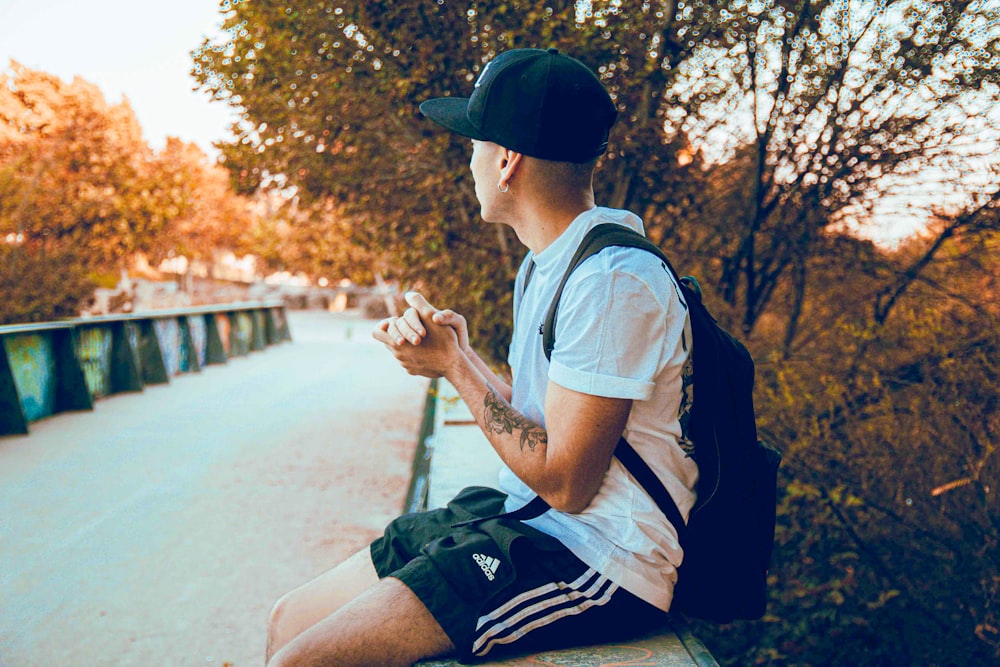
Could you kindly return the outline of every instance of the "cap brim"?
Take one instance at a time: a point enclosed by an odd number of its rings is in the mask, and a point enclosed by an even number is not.
[[[469,121],[467,115],[469,98],[460,98],[447,97],[428,100],[419,105],[420,112],[431,120],[445,128],[466,137],[482,141],[486,140]]]

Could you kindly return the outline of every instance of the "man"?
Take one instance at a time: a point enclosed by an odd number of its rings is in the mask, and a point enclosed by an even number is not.
[[[652,254],[631,248],[608,248],[580,265],[564,288],[550,364],[542,350],[539,326],[574,251],[590,227],[610,221],[641,231],[642,222],[632,213],[595,207],[592,176],[617,114],[613,102],[594,74],[577,61],[553,50],[519,49],[502,53],[483,69],[470,98],[442,98],[423,103],[420,110],[433,121],[472,140],[471,170],[484,221],[509,225],[531,252],[515,283],[514,330],[509,359],[513,381],[506,384],[472,351],[464,318],[449,310],[437,310],[417,293],[405,295],[410,307],[402,317],[383,320],[374,332],[410,373],[448,379],[456,388],[504,463],[498,490],[466,489],[446,508],[399,518],[369,548],[279,601],[271,617],[269,650],[273,664],[409,664],[423,657],[454,653],[465,659],[619,638],[662,624],[682,555],[674,528],[612,454],[623,434],[661,479],[685,516],[693,506],[697,467],[683,448],[690,332],[686,308],[668,272]],[[528,505],[538,495],[552,507],[521,518],[502,515]]]

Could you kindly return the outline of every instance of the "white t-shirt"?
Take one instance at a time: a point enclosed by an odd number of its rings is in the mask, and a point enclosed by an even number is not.
[[[533,258],[536,268],[525,292],[525,261],[515,283],[514,330],[508,359],[513,373],[513,407],[532,420],[545,425],[544,404],[547,386],[550,381],[572,390],[597,396],[634,399],[624,436],[662,481],[685,518],[694,504],[698,471],[682,428],[691,403],[689,351],[691,332],[685,304],[673,279],[657,257],[641,249],[611,247],[586,260],[575,270],[562,292],[550,365],[543,354],[540,328],[557,287],[579,243],[592,227],[607,222],[622,224],[642,233],[642,221],[630,212],[597,207],[581,214],[557,240]],[[674,527],[615,457],[596,495],[586,510],[576,515],[550,510],[528,524],[556,538],[587,564],[635,595],[661,609],[668,610],[682,554]],[[537,495],[504,465],[499,476],[500,488],[509,495],[505,509],[512,512]]]

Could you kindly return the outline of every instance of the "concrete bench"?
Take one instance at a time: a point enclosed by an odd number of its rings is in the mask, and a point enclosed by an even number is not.
[[[431,384],[420,441],[414,464],[414,477],[407,502],[407,511],[413,511],[444,506],[462,488],[474,485],[496,487],[500,460],[475,422],[474,418],[451,385],[441,379]],[[632,665],[650,667],[719,667],[717,663],[701,642],[692,635],[681,619],[675,618],[665,630],[621,644],[606,644],[551,651],[477,664],[515,667],[523,665],[549,665],[555,667],[604,667]],[[418,664],[422,667],[440,667],[460,665],[456,660],[426,660]]]
[[[606,644],[543,652],[495,661],[474,663],[478,665],[502,665],[506,667],[522,667],[544,665],[555,667],[624,667],[632,665],[646,667],[718,667],[718,664],[701,643],[684,628],[675,628],[620,644]],[[456,667],[461,664],[454,660],[431,660],[418,663],[419,667]]]

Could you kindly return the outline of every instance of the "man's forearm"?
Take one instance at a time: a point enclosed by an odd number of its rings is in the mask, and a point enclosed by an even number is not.
[[[483,402],[483,420],[482,427],[487,434],[492,433],[499,435],[509,434],[513,436],[519,434],[519,446],[522,453],[526,448],[533,452],[540,446],[547,446],[547,435],[545,430],[516,411],[492,384],[487,383],[487,390]]]
[[[454,386],[470,409],[482,431],[500,457],[516,475],[537,493],[544,496],[555,489],[554,481],[548,469],[548,440],[546,430],[513,408],[501,390],[493,386],[473,359],[467,356],[463,363],[456,365],[445,374],[446,379]]]
[[[474,415],[479,426],[497,453],[517,477],[558,511],[573,513],[584,511],[598,493],[620,438],[625,429],[632,404],[631,400],[595,396],[575,391],[550,381],[546,390],[546,425],[542,426],[515,409],[499,389],[491,385],[474,360],[463,352],[458,351],[441,367],[441,374],[455,387]]]
[[[500,378],[482,359],[475,351],[470,348],[465,351],[467,356],[488,384],[499,392],[500,396],[508,403],[512,400],[512,388],[509,383]],[[475,411],[476,406],[469,406]]]

